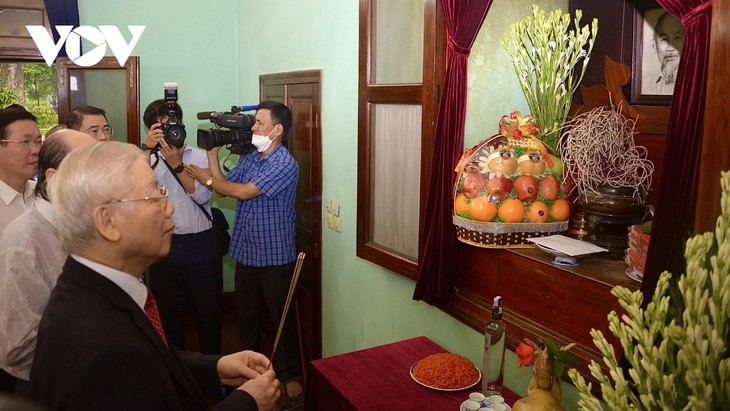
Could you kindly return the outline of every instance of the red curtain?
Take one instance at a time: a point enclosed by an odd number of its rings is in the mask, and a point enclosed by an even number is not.
[[[419,271],[413,299],[422,300],[433,305],[446,305],[449,301],[451,290],[455,283],[455,267],[456,237],[452,220],[454,168],[463,151],[464,127],[466,112],[467,80],[467,64],[470,50],[491,4],[491,0],[441,0],[448,36],[447,61],[434,138],[434,146],[429,179],[425,220],[428,222],[424,228],[419,245]]]
[[[671,14],[681,20],[685,31],[685,38],[672,103],[666,143],[663,172],[652,231],[651,245],[648,252],[644,279],[641,286],[645,305],[652,298],[660,272],[668,270],[677,276],[685,272],[684,246],[693,229],[696,208],[699,174],[699,165],[702,146],[703,126],[709,56],[712,0],[658,0],[659,4]]]

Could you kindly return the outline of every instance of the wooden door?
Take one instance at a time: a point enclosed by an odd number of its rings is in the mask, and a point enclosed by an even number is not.
[[[270,100],[282,102],[288,106],[292,113],[292,125],[288,147],[299,166],[299,178],[296,196],[296,242],[298,251],[306,253],[298,286],[298,301],[296,306],[298,310],[303,357],[303,372],[310,360],[321,358],[321,328],[321,225],[322,163],[321,159],[320,100],[320,70],[271,74],[260,76],[260,101]]]

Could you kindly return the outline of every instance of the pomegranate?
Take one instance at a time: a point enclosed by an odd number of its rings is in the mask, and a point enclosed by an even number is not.
[[[465,175],[462,186],[462,193],[464,193],[467,198],[473,198],[479,195],[480,191],[486,187],[487,181],[486,176],[478,171],[467,171]]]
[[[537,182],[533,176],[529,175],[523,175],[514,180],[514,190],[516,194],[518,199],[522,201],[533,201],[537,197],[538,191],[538,187]]]

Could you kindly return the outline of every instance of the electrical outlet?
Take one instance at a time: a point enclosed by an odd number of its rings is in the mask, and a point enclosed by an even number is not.
[[[334,227],[333,217],[332,210],[332,200],[328,198],[326,201],[326,225],[329,229],[333,229]]]
[[[341,221],[339,216],[334,216],[333,218],[333,222],[334,230],[337,232],[341,232],[342,230],[341,225]]]

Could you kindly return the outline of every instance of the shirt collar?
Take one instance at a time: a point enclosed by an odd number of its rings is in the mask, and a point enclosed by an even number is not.
[[[113,282],[130,296],[140,308],[144,310],[144,306],[147,298],[147,289],[144,283],[138,278],[133,275],[112,268],[85,258],[75,254],[70,256],[83,265],[93,270]]]
[[[21,194],[11,187],[6,183],[0,179],[0,198],[7,206],[17,196]],[[23,200],[25,201],[33,195],[34,188],[35,186],[28,180],[25,184],[23,196]]]
[[[38,196],[34,205],[34,206],[42,217],[45,219],[58,231],[57,221],[55,209],[50,202],[49,202],[42,197]]]

